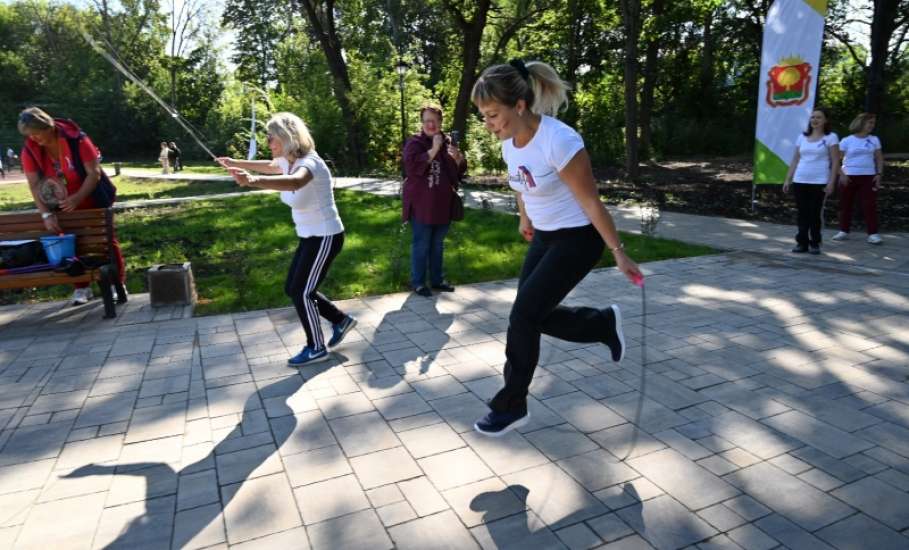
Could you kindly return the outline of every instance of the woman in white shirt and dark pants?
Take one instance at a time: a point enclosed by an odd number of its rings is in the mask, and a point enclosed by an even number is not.
[[[292,366],[301,366],[329,359],[327,348],[336,346],[356,323],[354,319],[340,311],[331,301],[317,290],[332,262],[342,248],[344,240],[344,228],[334,201],[330,171],[316,152],[314,142],[306,125],[299,117],[290,113],[277,113],[266,123],[267,139],[274,161],[248,161],[220,158],[219,162],[229,170],[239,185],[281,191],[281,201],[290,206],[299,242],[285,284],[285,291],[292,300],[306,334],[307,346],[287,362]],[[319,316],[332,322],[332,336],[328,343],[324,342]],[[253,176],[248,171],[253,171],[265,175]]]
[[[808,128],[797,138],[796,149],[783,188],[785,194],[792,187],[797,206],[798,232],[796,236],[797,246],[791,250],[795,253],[803,253],[820,254],[823,205],[826,197],[833,193],[839,165],[838,136],[831,131],[831,122],[827,109],[817,108],[811,112]]]
[[[574,342],[601,342],[609,347],[613,361],[620,361],[626,352],[618,305],[599,307],[570,307],[559,304],[598,262],[607,247],[613,255],[618,269],[633,281],[642,276],[637,265],[626,255],[612,219],[600,199],[589,159],[582,139],[575,130],[552,117],[565,104],[567,86],[550,66],[544,63],[515,61],[487,68],[473,87],[472,99],[484,117],[486,128],[502,141],[503,156],[508,168],[508,183],[515,192],[520,215],[519,232],[531,243],[520,274],[517,294],[510,314],[506,345],[505,386],[489,401],[490,413],[475,423],[475,429],[484,435],[500,436],[528,422],[527,395],[539,358],[541,333]]]
[[[842,173],[840,177],[841,193],[839,220],[840,231],[832,238],[838,241],[847,239],[851,228],[852,213],[854,201],[857,194],[862,203],[867,235],[867,242],[871,244],[881,244],[882,240],[878,232],[877,198],[884,166],[881,142],[877,137],[871,134],[876,122],[876,116],[872,113],[862,113],[853,120],[849,128],[852,133],[840,143],[843,159]]]

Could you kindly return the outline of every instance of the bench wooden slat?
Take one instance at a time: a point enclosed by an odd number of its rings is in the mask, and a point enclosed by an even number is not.
[[[37,241],[44,237],[50,236],[46,229],[43,231],[25,231],[18,233],[6,233],[0,232],[0,240],[16,240],[33,239]],[[107,231],[65,231],[66,233],[75,235],[77,243],[83,239],[107,239]]]
[[[27,223],[10,223],[0,220],[0,234],[7,233],[16,234],[26,232],[40,232],[45,234],[49,233],[42,221],[39,217],[38,220]],[[66,232],[77,231],[103,231],[107,228],[103,220],[92,220],[84,224],[68,223],[59,223],[60,227]]]
[[[62,285],[100,280],[100,272],[97,270],[87,271],[87,272],[81,276],[73,277],[63,273],[59,273],[52,271],[48,271],[10,275],[0,275],[0,289],[14,289],[38,287],[57,285]]]
[[[69,221],[82,221],[94,219],[98,219],[103,222],[106,218],[106,209],[89,209],[87,210],[80,210],[69,212],[59,212],[60,221],[64,222]],[[26,223],[33,222],[36,218],[40,223],[41,219],[39,213],[35,212],[23,213],[4,214],[0,215],[0,223]]]

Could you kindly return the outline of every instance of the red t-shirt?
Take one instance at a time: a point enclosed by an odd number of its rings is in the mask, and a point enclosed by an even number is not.
[[[58,169],[62,174],[66,181],[68,195],[73,195],[81,188],[83,181],[76,169],[73,160],[68,140],[61,136],[58,140],[58,146],[61,158],[55,159],[42,148],[39,148],[43,154],[38,156],[37,162],[24,147],[20,156],[23,172],[28,173],[36,173],[40,170],[45,177],[58,177]],[[84,166],[100,158],[100,152],[88,136],[84,136],[79,143],[79,151]],[[77,209],[94,208],[94,203],[90,195],[78,205]]]

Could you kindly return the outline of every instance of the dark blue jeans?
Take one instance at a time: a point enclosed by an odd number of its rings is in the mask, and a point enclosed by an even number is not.
[[[427,262],[429,266],[430,276],[430,284],[434,286],[442,284],[444,279],[443,266],[443,255],[444,239],[451,224],[423,224],[411,218],[410,222],[413,235],[411,255],[412,262],[411,279],[411,284],[413,288],[425,287]]]

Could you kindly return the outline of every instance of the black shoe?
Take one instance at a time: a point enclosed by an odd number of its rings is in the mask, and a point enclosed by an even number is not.
[[[804,253],[808,252],[808,247],[806,246],[798,245],[791,250],[792,253]]]
[[[526,424],[529,420],[530,416],[529,412],[519,413],[498,412],[492,411],[476,422],[474,426],[475,430],[482,434],[493,437],[499,437],[504,435],[510,431]]]
[[[816,246],[812,247],[810,247],[809,253],[812,255],[820,255],[820,248]]]
[[[446,283],[441,283],[443,284],[434,285],[433,284],[432,289],[443,292],[454,292],[455,288],[451,285]]]
[[[426,297],[431,297],[432,293],[429,288],[428,288],[424,286],[420,286],[414,290],[415,293],[421,296]]]
[[[606,315],[611,311],[613,318],[613,324],[612,329],[603,342],[610,348],[612,358],[614,362],[620,362],[624,356],[626,347],[623,332],[621,311],[617,304],[613,304],[606,311]]]

